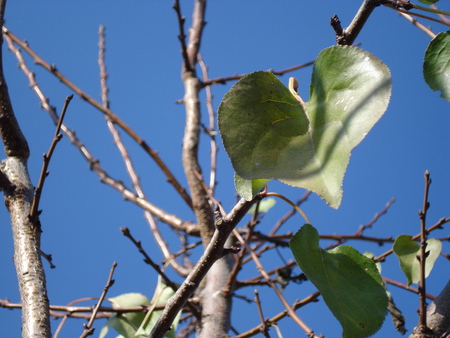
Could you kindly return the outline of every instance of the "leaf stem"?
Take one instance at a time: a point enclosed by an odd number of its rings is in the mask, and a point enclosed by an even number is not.
[[[414,4],[415,3],[411,3],[414,9],[420,10],[437,14],[441,14],[443,15],[450,16],[450,12],[443,11],[438,9],[429,8]]]
[[[311,223],[309,219],[306,215],[301,209],[301,208],[284,196],[274,192],[270,192],[265,194],[265,197],[267,197],[271,196],[280,198],[289,204],[299,212],[300,214],[305,220],[308,224],[312,224]]]

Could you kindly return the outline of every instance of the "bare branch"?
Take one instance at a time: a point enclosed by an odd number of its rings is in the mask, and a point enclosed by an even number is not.
[[[371,14],[375,8],[381,5],[388,5],[394,8],[400,8],[411,9],[412,5],[408,1],[404,0],[364,0],[362,4],[357,13],[348,27],[344,29],[341,28],[339,19],[335,14],[331,19],[331,24],[335,31],[336,35],[336,40],[339,45],[352,45],[367,21]]]
[[[154,150],[131,128],[113,112],[109,108],[105,108],[101,103],[95,100],[90,96],[79,88],[65,77],[56,67],[49,64],[30,48],[26,43],[22,41],[5,27],[3,27],[3,34],[7,35],[33,58],[35,63],[43,67],[55,76],[84,100],[103,113],[111,118],[111,120],[125,131],[138,145],[142,147],[147,154],[152,158],[166,176],[168,181],[173,185],[176,190],[188,205],[192,208],[192,203],[191,199],[175,177],[155,150]]]
[[[255,303],[256,303],[260,319],[262,324],[261,323],[261,328],[260,330],[263,335],[267,338],[271,338],[270,337],[268,330],[268,326],[266,321],[263,315],[261,304],[259,296],[259,293],[257,289],[254,290],[255,298]]]
[[[84,338],[93,335],[95,328],[92,327],[93,324],[97,316],[97,314],[102,303],[105,298],[108,291],[110,287],[114,284],[114,280],[112,278],[117,264],[118,263],[114,262],[110,270],[109,276],[107,282],[99,299],[93,311],[88,323],[84,325],[84,330],[80,338]]]
[[[199,260],[191,272],[174,295],[169,299],[168,303],[151,333],[149,337],[156,338],[160,338],[168,331],[176,315],[186,301],[197,288],[211,267],[218,259],[222,257],[224,245],[230,233],[245,215],[254,203],[262,198],[258,196],[252,201],[246,201],[242,199],[238,202],[229,214],[222,218],[217,219],[215,223],[216,230],[209,244]]]
[[[318,291],[314,293],[303,299],[304,300],[297,301],[293,304],[292,308],[294,311],[312,302],[317,302],[320,295],[320,291],[319,293]],[[262,324],[260,324],[260,325],[244,333],[238,335],[233,338],[246,338],[254,336],[261,333]],[[266,320],[267,323],[276,323],[278,322],[285,317],[289,316],[289,312],[285,309],[284,311],[280,313],[273,317]]]
[[[232,76],[226,77],[222,77],[211,79],[205,80],[202,84],[203,86],[207,86],[217,84],[224,84],[230,81],[233,81],[238,80],[247,75],[248,74],[237,74]],[[286,73],[290,72],[310,66],[314,64],[314,60],[309,62],[289,67],[278,71],[270,69],[269,71],[278,76],[284,75]]]
[[[446,224],[446,223],[450,222],[450,217],[445,217],[447,218],[442,218],[436,223],[432,226],[427,229],[426,230],[427,233],[429,233],[433,231],[438,229],[442,229],[442,225]],[[377,261],[382,261],[388,256],[393,253],[393,252],[392,248],[381,255],[375,258],[374,260]],[[413,240],[416,240],[420,239],[421,234],[419,233],[412,237]]]
[[[51,338],[51,332],[49,316],[49,304],[47,295],[45,274],[40,255],[40,235],[41,231],[39,219],[34,224],[30,221],[29,216],[33,199],[33,186],[30,179],[27,167],[27,160],[29,156],[28,144],[16,120],[10,99],[3,71],[3,54],[0,48],[0,130],[1,135],[7,157],[1,164],[3,182],[8,181],[12,184],[7,184],[4,193],[5,202],[10,215],[14,244],[14,260],[19,286],[19,290],[23,306],[22,311],[22,333],[24,337]],[[4,15],[6,0],[0,0],[0,23],[4,22]],[[0,47],[2,47],[4,38],[0,37]]]
[[[146,200],[146,197],[135,169],[128,152],[115,125],[109,116],[105,115],[106,124],[114,140],[114,142],[122,158],[126,168],[126,170],[132,182],[134,190],[139,198]],[[106,80],[107,76],[105,61],[105,40],[104,27],[101,25],[99,32],[99,56],[100,78],[102,91],[102,101],[105,108],[109,108],[108,89]],[[149,225],[153,235],[161,251],[166,259],[172,256],[167,244],[164,240],[151,212],[145,209],[144,210],[144,215]],[[168,262],[180,275],[187,276],[190,270],[180,264],[175,260],[173,259]]]
[[[305,331],[306,335],[312,338],[319,338],[310,327],[300,319],[286,300],[284,296],[275,283],[271,281],[269,274],[265,270],[260,262],[258,258],[253,251],[243,239],[237,231],[234,231],[234,235],[238,238],[241,243],[241,245],[245,246],[257,266],[258,270],[261,274],[268,282],[271,287],[275,292],[278,297],[286,309],[292,319]]]
[[[414,25],[427,34],[429,37],[434,38],[436,35],[431,29],[425,26],[419,22],[419,21],[409,14],[404,13],[403,11],[399,11],[399,14],[406,19],[412,24]]]
[[[420,225],[421,230],[420,237],[420,252],[417,258],[420,264],[420,280],[418,284],[419,302],[420,302],[419,309],[419,319],[418,326],[413,329],[413,336],[415,333],[426,334],[431,333],[431,330],[427,326],[427,316],[426,289],[426,271],[425,273],[426,255],[427,257],[426,250],[427,245],[426,241],[427,239],[426,220],[427,212],[430,206],[428,199],[429,191],[430,183],[431,185],[430,173],[426,170],[424,177],[425,182],[423,202],[422,210],[419,211]]]
[[[209,119],[209,127],[207,130],[205,127],[205,132],[210,136],[211,152],[210,156],[211,160],[209,187],[210,194],[214,197],[214,193],[216,184],[217,162],[217,153],[219,149],[215,137],[217,133],[215,130],[216,123],[215,122],[215,115],[212,102],[213,95],[210,86],[205,86],[206,94],[206,103]],[[198,60],[202,70],[203,76],[203,83],[208,80],[208,69],[202,58],[201,54],[199,52],[198,56]]]
[[[47,153],[43,155],[43,159],[44,159],[38,183],[36,187],[34,192],[34,196],[29,216],[32,223],[35,223],[40,212],[38,211],[40,199],[45,180],[49,173],[47,170],[52,156],[57,144],[62,138],[62,134],[60,134],[61,126],[66,112],[73,95],[69,95],[71,96],[66,97],[65,103],[56,128],[54,136],[49,149]]]
[[[184,222],[176,216],[170,214],[159,208],[145,199],[141,198],[126,187],[122,181],[112,178],[88,149],[80,140],[74,131],[69,128],[63,123],[60,130],[67,136],[70,141],[79,151],[88,164],[90,169],[94,171],[99,177],[101,182],[106,184],[115,189],[122,194],[125,199],[150,212],[161,221],[178,230],[183,231],[190,235],[199,236],[198,226],[191,222]],[[9,35],[4,34],[5,40],[8,42],[9,48],[15,55],[19,62],[19,66],[29,80],[30,86],[36,94],[41,102],[41,106],[49,115],[56,125],[58,122],[59,118],[54,107],[50,105],[49,100],[43,92],[36,81],[34,74],[28,68],[19,49],[15,47]]]

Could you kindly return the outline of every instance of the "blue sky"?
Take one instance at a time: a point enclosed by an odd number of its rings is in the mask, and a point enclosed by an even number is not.
[[[381,210],[393,196],[397,201],[366,235],[384,237],[419,233],[417,212],[422,206],[424,172],[429,169],[433,181],[430,193],[429,227],[442,217],[449,216],[450,162],[448,149],[450,120],[449,104],[428,88],[422,78],[422,59],[430,38],[388,8],[380,7],[375,10],[357,40],[363,48],[374,54],[390,67],[394,86],[390,105],[384,116],[352,154],[343,185],[344,195],[342,206],[338,210],[330,209],[318,196],[311,196],[303,208],[319,232],[352,234]],[[98,26],[105,25],[111,108],[155,149],[181,182],[185,184],[184,172],[180,165],[182,136],[184,125],[184,106],[174,103],[183,97],[183,86],[180,79],[181,61],[176,16],[169,1],[136,1],[126,5],[118,1],[92,1],[72,2],[43,0],[38,2],[30,1],[8,2],[5,16],[6,26],[87,93],[100,101],[98,58]],[[127,226],[159,263],[161,258],[141,211],[110,188],[102,184],[67,139],[63,138],[56,149],[41,201],[43,231],[42,251],[52,254],[56,269],[46,269],[51,304],[64,305],[78,298],[99,296],[106,281],[112,262],[118,261],[111,297],[128,292],[140,292],[151,298],[157,277],[142,261],[136,249],[120,234],[119,227]],[[359,1],[318,1],[314,2],[229,0],[209,2],[201,51],[211,78],[271,69],[277,70],[314,60],[321,50],[335,43],[334,33],[329,25],[329,18],[337,13],[345,27],[359,8]],[[17,61],[4,45],[4,67],[14,109],[31,149],[29,168],[33,183],[37,184],[43,153],[47,151],[54,133],[54,127],[17,66]],[[100,113],[75,97],[65,120],[111,175],[129,184],[124,168]],[[152,161],[128,137],[124,136],[149,200],[187,220],[193,220],[194,216],[179,198]],[[2,243],[0,247],[0,298],[19,302],[15,271],[12,261],[13,247],[8,215],[5,208],[0,213]],[[330,337],[339,337],[340,326],[320,302],[297,313],[317,333]],[[217,197],[229,211],[235,201],[232,166],[222,148],[219,152]],[[27,57],[42,89],[59,111],[70,90]],[[417,320],[418,297],[391,286],[389,290],[408,319],[407,328],[411,331]],[[259,324],[255,305],[235,300],[234,327],[240,332]],[[436,295],[448,279],[448,262],[441,256],[428,281],[429,292]],[[5,337],[20,336],[20,311],[1,310],[0,317]],[[259,226],[260,232],[268,231],[290,207],[279,201]],[[300,82],[299,93],[307,99],[311,67],[280,77],[285,84],[294,75]],[[281,303],[263,288],[261,292],[264,315],[270,317],[282,310]],[[289,286],[285,292],[289,300],[305,297],[315,289],[308,283]],[[302,196],[304,191],[271,181],[270,190],[279,192],[294,200]],[[392,255],[383,266],[385,276],[406,282]],[[63,327],[60,337],[80,336],[83,321],[73,319]],[[390,246],[349,242],[359,250],[380,254],[388,250]],[[279,323],[285,337],[304,333],[287,319]],[[213,86],[215,110],[232,83]],[[208,172],[209,140],[203,136],[200,152],[204,171]],[[397,336],[388,316],[385,325],[375,337]],[[298,215],[282,228],[294,232],[304,223]],[[268,269],[283,265],[281,259],[274,255],[264,261]],[[182,1],[182,11],[190,25],[192,1]],[[256,275],[257,271],[251,261],[239,280]],[[177,250],[177,239],[162,225],[172,249]],[[288,250],[281,250],[284,260],[294,259]],[[447,237],[448,230],[441,230],[432,236]],[[253,289],[239,293],[253,299]],[[432,24],[436,33],[446,28]],[[104,322],[98,321],[96,336]],[[59,323],[52,321],[53,333]],[[449,252],[448,244],[444,244],[443,252]]]

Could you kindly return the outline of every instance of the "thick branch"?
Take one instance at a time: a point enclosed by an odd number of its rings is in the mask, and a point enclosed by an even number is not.
[[[34,190],[30,180],[27,168],[27,160],[29,156],[29,150],[27,142],[21,131],[13,111],[3,71],[3,65],[1,47],[4,38],[0,37],[0,131],[4,145],[7,158],[2,161],[1,170],[12,186],[4,191],[5,202],[11,217],[11,223],[14,241],[14,259],[19,285],[19,289],[23,306],[22,311],[22,337],[51,337],[49,314],[49,307],[46,288],[45,275],[40,255],[40,228],[38,219],[33,223],[29,218]],[[4,22],[3,18],[6,0],[0,0],[0,23]]]
[[[433,332],[435,336],[439,337],[441,336],[450,329],[450,279],[442,291],[429,307],[427,311],[427,325]]]
[[[38,219],[34,225],[31,221],[29,216],[33,199],[33,187],[30,181],[25,159],[11,156],[2,161],[2,170],[16,187],[13,191],[4,193],[6,204],[11,216],[11,223],[14,241],[14,261],[18,279],[22,305],[22,333],[23,337],[38,337],[47,338],[51,337],[49,314],[49,307],[47,295],[45,275],[40,255],[40,233],[41,231]]]
[[[189,67],[190,71],[187,70],[185,63],[182,72],[182,76],[185,89],[184,101],[186,112],[186,124],[183,142],[183,150],[182,161],[191,194],[193,208],[200,229],[200,233],[204,246],[207,246],[214,232],[214,221],[213,214],[208,195],[204,187],[201,175],[202,171],[198,162],[198,150],[201,119],[201,114],[199,101],[200,81],[196,76],[195,71],[195,67],[197,60],[197,55],[199,50],[202,32],[204,24],[204,17],[206,5],[206,1],[202,0],[197,0],[194,5],[193,22],[190,32],[189,40],[187,48],[187,54],[189,61]]]
[[[255,201],[246,201],[241,199],[227,216],[216,221],[216,230],[208,246],[192,271],[182,284],[173,297],[170,298],[162,314],[149,337],[156,338],[163,337],[165,333],[169,330],[172,323],[179,310],[181,309],[187,300],[197,288],[211,267],[218,259],[222,257],[224,245],[230,234],[234,228],[245,215]]]
[[[6,156],[15,156],[27,159],[29,156],[29,149],[27,141],[22,133],[14,114],[8,91],[8,90],[4,76],[3,67],[3,59],[2,48],[0,48],[0,130],[5,149]],[[0,23],[4,23],[4,13],[6,4],[6,0],[0,0]],[[0,47],[3,45],[3,38],[0,36]]]
[[[339,45],[349,45],[353,44],[356,38],[359,34],[362,29],[375,8],[381,5],[388,5],[397,8],[411,9],[412,5],[406,0],[364,0],[362,4],[354,18],[348,27],[344,29],[341,28],[339,20],[336,14],[331,19],[331,24],[335,31],[336,35],[336,40]]]

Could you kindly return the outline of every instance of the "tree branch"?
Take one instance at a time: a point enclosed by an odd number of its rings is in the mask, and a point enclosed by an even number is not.
[[[187,204],[192,208],[192,202],[185,190],[178,181],[155,150],[154,150],[131,128],[113,112],[109,108],[105,108],[101,103],[95,100],[90,96],[79,88],[65,77],[56,67],[49,64],[30,48],[26,43],[22,41],[5,27],[3,27],[3,34],[7,35],[33,58],[35,63],[43,67],[55,76],[84,100],[103,113],[111,118],[111,120],[121,128],[151,157],[166,176],[168,180]]]
[[[97,316],[97,314],[102,303],[105,298],[108,291],[110,287],[114,284],[114,280],[112,278],[117,264],[118,263],[114,262],[110,270],[109,276],[107,282],[99,299],[97,303],[92,312],[92,314],[89,320],[88,324],[84,324],[84,330],[80,338],[84,338],[93,335],[95,328],[92,327],[93,324]]]
[[[94,171],[100,179],[101,182],[106,184],[113,188],[122,194],[125,200],[129,201],[148,211],[153,215],[176,230],[183,231],[192,236],[199,236],[198,226],[191,222],[186,222],[174,215],[170,214],[151,203],[147,200],[138,196],[126,187],[122,181],[112,178],[100,164],[100,162],[94,157],[85,144],[84,145],[73,130],[72,130],[63,123],[61,126],[61,131],[79,151],[88,164],[90,169]],[[39,86],[34,75],[28,67],[19,49],[16,48],[13,41],[8,34],[4,34],[5,40],[8,42],[9,48],[15,55],[19,62],[19,66],[29,81],[29,85],[36,94],[40,101],[42,108],[47,112],[54,123],[58,123],[59,118],[54,107],[51,106],[48,99]]]
[[[364,0],[362,4],[357,13],[348,27],[344,29],[341,28],[339,19],[335,14],[331,19],[331,24],[335,31],[336,35],[336,40],[338,45],[352,45],[370,16],[375,8],[381,5],[389,5],[395,8],[400,8],[411,9],[412,5],[408,1],[404,0]]]
[[[43,155],[43,159],[44,159],[38,183],[36,187],[34,192],[34,196],[29,217],[32,223],[35,223],[41,211],[38,211],[40,200],[41,195],[45,180],[49,173],[47,170],[52,156],[57,144],[60,140],[62,138],[62,134],[60,134],[61,126],[68,106],[70,102],[74,95],[69,95],[71,96],[66,97],[65,103],[57,125],[54,136],[49,149],[47,153]]]
[[[114,142],[124,162],[127,173],[131,180],[134,190],[139,198],[146,200],[145,194],[128,151],[123,142],[119,131],[109,116],[105,115],[106,124],[114,140]],[[109,103],[107,81],[106,83],[107,75],[105,61],[105,37],[104,28],[102,25],[99,30],[99,55],[100,79],[102,91],[102,101],[105,108],[109,108]],[[144,216],[157,243],[165,259],[169,259],[172,255],[167,244],[164,240],[153,216],[151,212],[145,209],[144,210]],[[189,269],[178,263],[175,259],[170,259],[169,263],[175,271],[184,277],[188,275]]]
[[[427,319],[428,317],[427,325],[433,332],[435,336],[440,337],[446,332],[450,331],[450,279],[444,288],[441,292],[428,308],[427,313]]]
[[[27,167],[27,160],[29,156],[29,150],[27,142],[21,131],[13,111],[3,71],[3,56],[0,48],[0,131],[7,158],[1,164],[2,177],[7,179],[11,184],[4,192],[5,203],[10,213],[12,230],[14,242],[14,260],[19,286],[19,290],[23,306],[22,311],[22,337],[51,338],[51,333],[49,315],[49,306],[46,287],[45,274],[40,255],[40,223],[37,218],[33,224],[29,218],[34,189],[30,179]],[[4,15],[6,0],[0,0],[0,23],[4,23]],[[0,36],[0,47],[3,45],[3,38]]]
[[[254,203],[263,197],[257,196],[253,201],[246,201],[242,199],[238,202],[228,215],[222,218],[218,218],[215,223],[216,229],[210,242],[203,254],[191,272],[174,295],[169,300],[164,310],[149,336],[152,338],[161,338],[169,329],[177,313],[183,306],[187,300],[198,287],[205,276],[215,262],[223,256],[223,251],[224,245],[231,232],[245,215]]]

